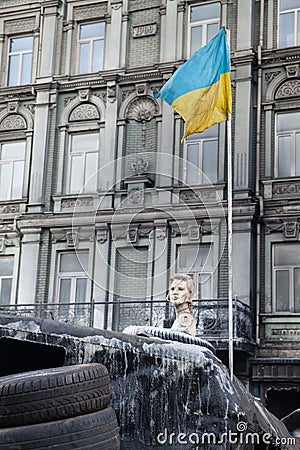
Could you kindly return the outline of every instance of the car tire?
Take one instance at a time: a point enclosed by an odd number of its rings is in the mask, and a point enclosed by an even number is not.
[[[50,450],[48,449],[63,450],[120,450],[120,445],[119,432],[117,420],[115,412],[111,407],[92,413],[63,420],[12,428],[0,429],[0,450]]]
[[[16,374],[0,378],[0,428],[22,426],[58,420],[86,414],[106,408],[111,398],[111,389],[108,371],[104,365],[94,363],[39,370]]]

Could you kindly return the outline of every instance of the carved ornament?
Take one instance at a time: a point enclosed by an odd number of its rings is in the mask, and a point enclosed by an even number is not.
[[[26,124],[25,119],[21,116],[17,114],[10,114],[4,118],[0,124],[0,130],[3,131],[26,129]]]
[[[128,109],[127,118],[138,122],[142,122],[144,123],[150,121],[157,114],[157,110],[156,106],[154,102],[148,98],[139,98],[132,101]]]
[[[147,171],[148,165],[150,163],[146,162],[148,161],[144,162],[143,159],[138,159],[137,161],[131,164],[132,170],[133,170],[133,174],[134,176],[138,175],[142,175]]]
[[[0,206],[0,214],[12,214],[19,213],[20,211],[20,207],[17,203],[16,205],[6,205]]]
[[[298,222],[285,222],[283,226],[284,237],[287,239],[297,239],[298,237],[299,226]]]
[[[82,104],[78,106],[71,112],[69,120],[71,121],[92,120],[99,119],[99,113],[97,109],[94,105],[90,104]]]
[[[67,244],[68,247],[76,247],[78,240],[78,232],[67,232],[66,236]]]
[[[135,204],[139,204],[142,202],[143,198],[143,190],[136,188],[135,188],[131,190],[128,196],[130,203]]]
[[[281,85],[277,91],[275,97],[275,99],[279,99],[292,97],[296,97],[300,96],[300,80],[296,79],[298,80],[290,80]]]
[[[99,228],[101,229],[97,229],[96,234],[96,238],[97,240],[100,244],[104,244],[107,240],[108,234],[108,229],[106,228]]]
[[[265,79],[267,83],[270,83],[275,77],[281,73],[280,71],[274,71],[272,72],[267,72],[265,75]]]
[[[90,207],[94,205],[94,201],[93,198],[74,198],[70,199],[63,199],[61,202],[61,208],[64,209],[76,208]]]
[[[6,245],[6,241],[5,234],[4,236],[0,236],[0,253],[3,253],[5,251]]]
[[[299,194],[300,192],[300,183],[295,183],[293,184],[274,184],[273,189],[273,195],[280,195],[295,194]]]

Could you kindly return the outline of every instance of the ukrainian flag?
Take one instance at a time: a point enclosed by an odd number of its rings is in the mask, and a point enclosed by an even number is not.
[[[228,114],[232,112],[232,100],[230,74],[230,58],[229,49],[226,40],[226,31],[223,27],[216,36],[205,46],[196,51],[188,61],[181,66],[176,71],[159,92],[154,94],[155,98],[161,97],[164,100],[176,111],[181,115],[186,124],[186,129],[184,138],[194,133],[199,133],[215,124],[227,120]]]

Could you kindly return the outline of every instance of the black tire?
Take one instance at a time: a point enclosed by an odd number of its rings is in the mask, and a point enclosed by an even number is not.
[[[102,364],[90,364],[78,365],[27,372],[8,376],[0,378],[0,428],[28,425],[63,419],[86,414],[106,408],[110,402],[111,390],[108,371]]]
[[[0,450],[47,450],[51,449],[60,450],[119,450],[120,445],[118,425],[115,412],[110,406],[106,409],[85,415],[63,420],[21,427],[12,428],[8,428],[0,430]]]

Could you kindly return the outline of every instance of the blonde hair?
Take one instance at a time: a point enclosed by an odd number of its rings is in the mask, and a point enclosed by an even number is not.
[[[187,301],[190,303],[192,303],[192,299],[193,301],[195,287],[193,279],[189,275],[182,273],[177,273],[170,277],[169,282],[169,289],[174,280],[184,281],[186,283],[187,287],[188,290],[190,294],[190,298]],[[168,295],[168,300],[169,298],[169,293]]]

